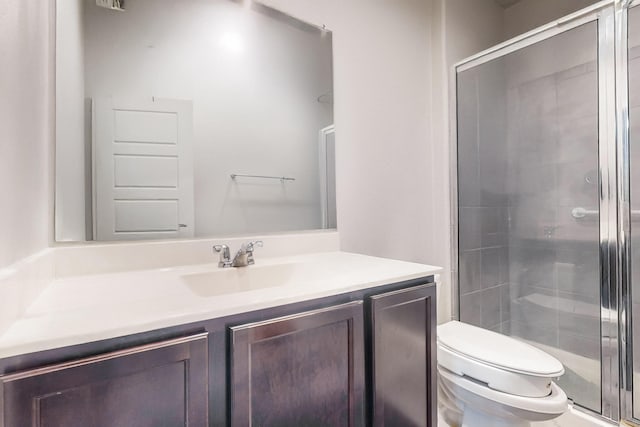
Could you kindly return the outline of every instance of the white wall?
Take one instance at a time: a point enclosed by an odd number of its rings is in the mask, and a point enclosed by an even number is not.
[[[301,28],[227,0],[191,0],[178,3],[173,0],[137,0],[127,4],[126,12],[116,12],[97,7],[90,2],[85,4],[86,97],[168,98],[193,100],[194,109],[195,203],[196,236],[204,236],[285,230],[318,229],[321,225],[318,168],[318,131],[332,122],[332,106],[317,101],[318,96],[331,91],[331,36],[321,36],[320,31]],[[244,179],[230,180],[231,173],[295,177],[295,182],[287,182]]]
[[[597,2],[599,0],[523,0],[506,9],[504,13],[505,25],[504,33],[505,39],[508,39],[553,21]]]
[[[57,241],[85,241],[85,149],[84,54],[82,12],[83,0],[67,0],[57,2],[56,13],[56,145],[55,156],[56,160],[55,227],[55,236]]]
[[[2,64],[0,70],[0,171],[0,267],[6,266],[47,246],[49,241],[50,219],[50,177],[49,150],[52,139],[51,126],[53,72],[50,49],[52,38],[50,32],[49,15],[52,2],[45,0],[5,0],[0,13],[0,56]]]
[[[438,10],[432,9],[432,2],[413,0],[386,2],[325,0],[321,2],[310,0],[264,0],[270,5],[309,22],[327,25],[334,33],[334,68],[337,174],[338,220],[342,250],[446,266],[449,262],[448,243],[448,190],[446,186],[447,164],[443,152],[447,151],[447,138],[433,139],[434,117],[438,116],[442,121],[441,104],[431,106],[436,96],[442,102],[442,82],[432,82],[432,72],[442,65],[434,45],[438,39]],[[438,306],[440,321],[449,318],[448,276],[444,273]]]

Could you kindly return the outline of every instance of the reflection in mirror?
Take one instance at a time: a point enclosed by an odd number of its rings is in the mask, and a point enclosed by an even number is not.
[[[133,0],[117,3],[121,10],[114,10],[112,0],[68,0],[57,3],[56,94],[56,241],[121,240],[214,236],[336,227],[335,212],[335,136],[333,128],[332,34],[254,2],[241,3],[229,0]]]

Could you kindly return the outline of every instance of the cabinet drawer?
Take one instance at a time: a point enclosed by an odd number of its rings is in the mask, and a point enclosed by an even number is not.
[[[173,426],[206,427],[208,398],[207,393],[207,333],[187,337],[159,342],[5,376],[0,378],[4,418],[2,427],[117,427],[121,426],[142,427]]]
[[[362,302],[359,301],[231,328],[231,426],[270,426],[285,427],[323,425],[335,427],[364,426],[364,356],[363,313]]]

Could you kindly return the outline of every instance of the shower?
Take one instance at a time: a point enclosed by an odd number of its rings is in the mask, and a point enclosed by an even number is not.
[[[640,234],[633,227],[640,219],[640,93],[640,2],[604,1],[458,63],[455,68],[455,120],[452,150],[454,225],[454,312],[463,321],[524,340],[561,359],[567,371],[558,382],[576,406],[611,419],[640,420],[640,392],[634,393],[633,381],[640,371],[640,347],[634,364],[634,341],[633,314],[640,311],[640,297],[634,297],[634,277],[640,288]]]
[[[106,8],[112,10],[120,11],[124,11],[125,9],[125,0],[96,0],[96,5],[100,7]]]

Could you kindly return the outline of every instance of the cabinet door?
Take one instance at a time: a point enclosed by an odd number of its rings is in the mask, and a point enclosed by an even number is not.
[[[377,426],[407,427],[426,426],[434,427],[437,425],[436,356],[436,317],[435,286],[430,284],[377,295],[370,298],[368,309],[371,325],[370,349],[371,361],[371,387],[370,398],[373,404],[372,425]]]
[[[205,333],[193,336],[161,342],[10,375],[0,378],[3,392],[4,427],[185,427],[203,427],[207,425],[207,337]]]
[[[358,301],[333,307],[231,328],[231,426],[269,426],[286,427],[315,426],[348,427],[364,425],[364,346],[362,301]]]

